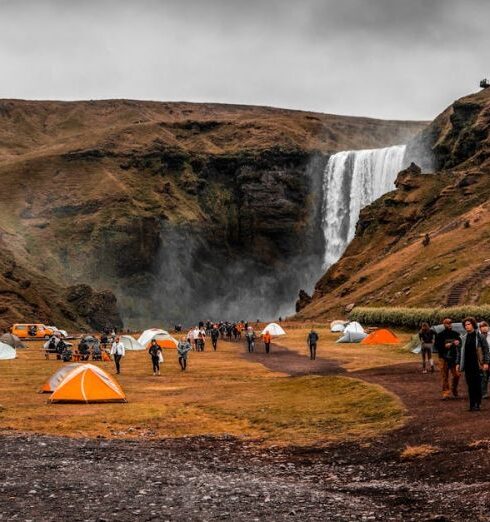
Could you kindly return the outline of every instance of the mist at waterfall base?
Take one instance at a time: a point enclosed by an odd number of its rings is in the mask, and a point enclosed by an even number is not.
[[[193,325],[202,320],[257,321],[268,321],[294,314],[294,305],[298,290],[308,281],[311,287],[316,282],[321,264],[318,253],[305,254],[280,261],[275,266],[265,265],[247,257],[246,244],[240,257],[230,257],[210,251],[208,242],[189,227],[164,226],[162,233],[162,247],[158,259],[159,269],[155,279],[152,309],[157,311],[152,320],[164,321],[170,325],[180,323],[187,326]]]
[[[405,145],[380,149],[345,151],[334,154],[314,171],[310,190],[317,195],[312,210],[311,226],[316,229],[312,235],[314,239],[305,242],[302,254],[276,260],[273,264],[262,264],[248,255],[247,244],[243,244],[240,252],[232,254],[214,250],[204,236],[190,226],[162,225],[160,251],[157,257],[151,309],[154,320],[191,325],[201,320],[254,320],[268,321],[292,315],[295,311],[295,302],[300,288],[310,293],[325,270],[339,259],[354,236],[360,210],[384,194],[394,189],[396,176],[403,167]]]
[[[361,209],[385,194],[395,189],[395,182],[398,172],[403,168],[406,145],[400,145],[385,148],[353,151],[342,151],[331,156],[324,171],[323,182],[322,226],[325,239],[325,254],[323,264],[324,271],[338,260],[354,237],[356,227]]]

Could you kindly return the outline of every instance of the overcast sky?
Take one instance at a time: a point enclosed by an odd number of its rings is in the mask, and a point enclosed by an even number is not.
[[[267,105],[332,113],[399,119],[431,119],[456,98],[477,90],[480,79],[490,76],[490,0],[80,0],[0,0],[0,97],[38,99],[85,99],[118,98],[198,101]]]

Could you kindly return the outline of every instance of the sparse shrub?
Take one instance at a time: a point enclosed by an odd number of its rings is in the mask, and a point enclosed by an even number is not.
[[[419,459],[424,458],[432,454],[439,452],[440,450],[439,448],[428,444],[424,444],[417,446],[408,446],[401,452],[400,457],[405,460]]]
[[[471,316],[476,317],[477,320],[490,320],[490,305],[469,305],[444,308],[414,308],[392,307],[378,307],[374,308],[364,307],[355,308],[349,315],[350,320],[359,322],[366,325],[389,326],[411,329],[418,328],[422,322],[427,322],[432,325],[440,324],[444,318],[449,317],[456,322],[461,321],[464,317]]]

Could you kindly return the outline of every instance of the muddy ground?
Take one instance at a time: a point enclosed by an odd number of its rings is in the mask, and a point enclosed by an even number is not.
[[[417,364],[411,363],[349,374],[382,385],[399,395],[409,410],[410,419],[404,428],[368,443],[333,445],[327,448],[261,448],[257,442],[245,442],[230,438],[194,438],[157,441],[78,440],[29,435],[4,434],[0,436],[0,520],[60,521],[193,520],[273,521],[284,520],[321,521],[330,520],[416,520],[465,521],[490,520],[490,402],[480,414],[467,412],[465,399],[443,402],[439,398],[439,374],[422,375]],[[275,369],[298,375],[309,373],[337,373],[343,370],[334,362],[319,359],[314,363],[283,348],[274,346],[275,358],[259,354],[245,354]],[[406,445],[429,444],[439,449],[428,457],[405,460],[399,456]]]

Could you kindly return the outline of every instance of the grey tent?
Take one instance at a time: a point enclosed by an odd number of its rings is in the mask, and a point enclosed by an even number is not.
[[[459,323],[452,323],[452,329],[456,332],[461,335],[466,333],[466,332],[462,323],[458,322]],[[443,324],[439,324],[439,325],[432,326],[431,329],[438,333],[442,332],[444,330],[444,326]]]
[[[22,348],[26,348],[26,345],[16,336],[10,333],[6,333],[0,336],[0,342],[1,342],[10,346],[16,349]]]
[[[343,336],[336,341],[338,343],[360,343],[367,335],[366,333],[349,331],[346,331]]]

